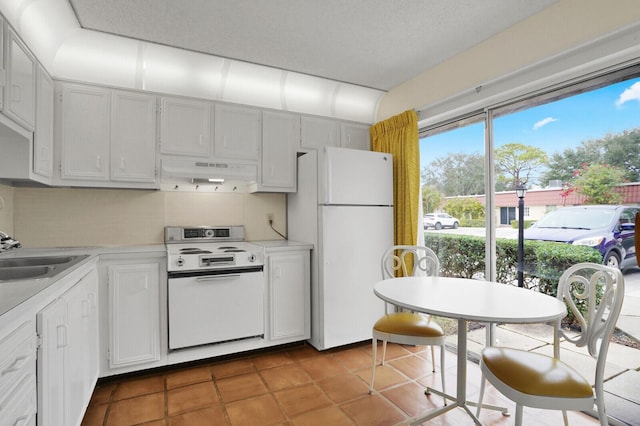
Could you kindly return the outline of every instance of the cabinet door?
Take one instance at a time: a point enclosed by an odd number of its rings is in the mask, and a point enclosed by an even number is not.
[[[13,31],[9,31],[7,43],[7,87],[5,93],[5,110],[6,114],[28,129],[33,131],[35,122],[35,103],[36,73],[35,60]]]
[[[113,91],[111,102],[111,179],[116,181],[155,182],[156,164],[156,152],[155,148],[156,136],[156,97],[131,92],[119,91]]]
[[[38,350],[37,364],[38,390],[38,413],[37,418],[39,426],[72,424],[65,421],[65,405],[64,378],[68,368],[67,358],[67,346],[68,342],[66,304],[62,299],[57,299],[42,310],[37,315],[37,330],[41,341]]]
[[[258,160],[260,149],[262,130],[261,122],[262,114],[260,110],[244,107],[225,105],[215,105],[215,128],[214,159],[249,160]]]
[[[83,279],[63,295],[62,300],[67,304],[67,360],[69,367],[66,372],[64,386],[65,412],[66,424],[80,424],[85,409],[88,405],[93,389],[90,385],[94,381],[92,377],[97,377],[97,371],[92,371],[94,367],[91,358],[96,356],[97,351],[94,347],[94,337],[98,330],[90,330],[93,325],[91,318],[91,308],[88,296],[88,280]]]
[[[89,86],[70,84],[63,84],[61,94],[61,178],[66,179],[95,180],[104,181],[109,180],[109,135],[110,93],[108,89]]]
[[[341,123],[341,146],[344,148],[366,150],[370,150],[370,137],[369,126],[350,123]]]
[[[186,155],[204,157],[209,157],[211,153],[211,103],[175,98],[166,98],[161,99],[161,152],[165,154]]]
[[[260,190],[287,192],[296,192],[296,168],[297,164],[296,151],[300,138],[300,117],[296,115],[269,111],[264,111],[263,116],[263,139],[261,169],[261,179]]]
[[[38,65],[36,100],[36,120],[34,136],[33,161],[33,172],[45,177],[51,177],[53,168],[53,142],[54,92],[54,88],[52,79],[42,67]]]
[[[340,147],[340,133],[339,124],[337,121],[329,119],[314,117],[305,117],[303,116],[301,120],[301,146],[305,148],[313,148],[315,149],[329,146]]]
[[[309,295],[309,251],[303,250],[269,255],[268,259],[270,294],[270,336],[273,340],[296,337],[302,339],[309,337],[309,314],[310,310]]]
[[[135,264],[112,265],[108,267],[109,314],[110,321],[109,338],[110,367],[115,368],[157,361],[160,359],[159,328],[159,276],[157,263]]]

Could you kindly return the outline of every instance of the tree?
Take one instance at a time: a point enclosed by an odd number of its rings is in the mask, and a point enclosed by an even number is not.
[[[584,163],[591,164],[602,163],[604,147],[602,140],[589,140],[582,142],[581,146],[574,149],[565,149],[562,154],[554,153],[551,158],[547,163],[547,171],[541,175],[540,183],[545,187],[551,180],[559,180],[563,183],[569,182],[573,177],[574,172]]]
[[[453,216],[458,218],[473,219],[477,219],[484,218],[485,210],[484,205],[475,199],[467,198],[454,198],[447,200],[444,206],[444,211]]]
[[[585,204],[619,204],[623,202],[623,195],[615,190],[616,186],[624,182],[625,171],[614,166],[603,164],[596,164],[590,165],[584,164],[582,167],[574,172],[574,176],[568,187],[564,192],[566,194],[574,190],[585,197]]]
[[[443,195],[434,185],[423,185],[422,189],[423,207],[423,212],[425,213],[434,212],[442,201]]]
[[[514,189],[521,184],[525,185],[531,182],[533,176],[548,160],[547,154],[539,148],[518,143],[509,143],[501,146],[495,149],[495,158],[498,175],[497,176],[497,182],[506,184],[507,189]]]
[[[604,163],[612,165],[624,170],[626,179],[633,182],[640,182],[640,127],[632,130],[626,130],[616,135],[606,135],[603,140],[604,148]]]
[[[640,128],[630,129],[617,134],[607,134],[603,138],[584,141],[577,147],[573,149],[566,149],[561,153],[554,153],[547,165],[547,171],[542,175],[541,182],[546,185],[550,180],[559,180],[565,183],[572,179],[574,170],[580,169],[582,164],[608,164],[624,170],[626,180],[635,182],[640,181]]]
[[[446,157],[438,158],[430,163],[422,172],[422,179],[428,185],[434,186],[447,196],[456,196],[484,194],[484,157],[479,154],[453,153]]]

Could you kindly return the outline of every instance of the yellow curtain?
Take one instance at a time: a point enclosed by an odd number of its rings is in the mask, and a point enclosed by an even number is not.
[[[416,111],[410,110],[375,124],[370,130],[372,151],[390,153],[393,157],[394,194],[394,239],[396,245],[417,245],[419,196],[420,190],[420,172],[418,122]]]

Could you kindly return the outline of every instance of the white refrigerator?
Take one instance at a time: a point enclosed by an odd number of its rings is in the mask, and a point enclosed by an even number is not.
[[[331,147],[327,147],[298,157],[298,191],[288,195],[288,239],[313,243],[311,263],[311,345],[320,350],[370,339],[373,325],[384,313],[384,303],[373,294],[373,285],[381,279],[381,259],[384,252],[393,245],[393,179],[391,154]]]

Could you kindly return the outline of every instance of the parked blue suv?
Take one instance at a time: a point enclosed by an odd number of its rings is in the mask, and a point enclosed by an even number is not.
[[[548,213],[529,228],[524,231],[524,238],[528,240],[538,240],[562,242],[577,245],[584,245],[596,248],[603,255],[603,264],[622,269],[637,265],[634,242],[635,230],[635,216],[640,207],[620,205],[586,205],[561,208]]]

